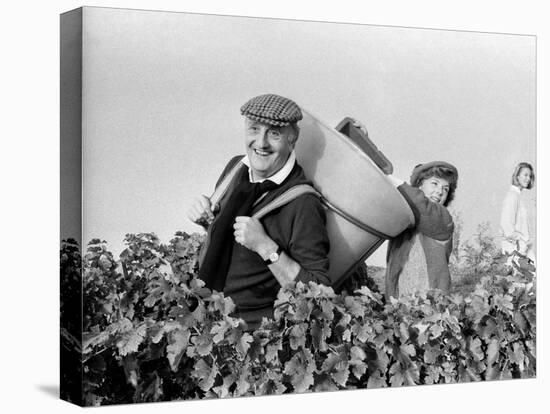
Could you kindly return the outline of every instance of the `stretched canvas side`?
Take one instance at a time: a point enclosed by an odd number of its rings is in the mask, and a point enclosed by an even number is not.
[[[61,14],[60,21],[60,198],[60,227],[61,240],[60,275],[60,393],[61,399],[83,406],[82,377],[82,298],[81,257],[80,251],[82,247],[82,137],[81,131],[82,123],[82,8]]]

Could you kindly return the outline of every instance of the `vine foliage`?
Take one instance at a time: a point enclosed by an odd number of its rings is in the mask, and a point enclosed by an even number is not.
[[[178,232],[166,246],[153,234],[130,234],[125,237],[126,248],[116,261],[102,240],[91,240],[83,257],[75,251],[74,240],[62,243],[62,285],[82,265],[82,341],[74,340],[75,328],[62,323],[62,345],[80,357],[82,371],[81,400],[82,405],[99,405],[183,399],[214,398],[364,388],[371,388],[533,377],[536,373],[536,321],[535,312],[536,292],[534,270],[527,262],[513,262],[510,257],[497,258],[471,294],[445,296],[435,291],[387,303],[376,289],[363,286],[352,294],[336,294],[329,286],[299,283],[280,290],[272,320],[265,319],[258,330],[248,331],[245,322],[232,316],[235,306],[231,299],[206,288],[196,276],[202,236]],[[71,270],[65,276],[63,268]],[[66,305],[62,312],[69,314]]]

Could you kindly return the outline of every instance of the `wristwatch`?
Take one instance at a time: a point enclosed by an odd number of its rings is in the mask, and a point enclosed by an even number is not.
[[[263,262],[267,265],[268,265],[276,263],[279,259],[282,252],[282,249],[279,245],[276,252],[274,252],[270,253],[267,259]]]

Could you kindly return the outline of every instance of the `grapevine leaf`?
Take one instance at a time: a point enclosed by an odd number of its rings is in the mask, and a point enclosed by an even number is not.
[[[174,372],[177,371],[179,365],[185,351],[189,343],[190,334],[189,330],[179,330],[172,332],[169,336],[169,343],[167,347],[166,346],[167,357],[171,368]]]
[[[352,365],[352,372],[357,379],[360,379],[366,372],[368,367],[366,363],[356,363]]]
[[[233,301],[230,297],[224,297],[223,294],[215,292],[210,297],[208,300],[210,302],[209,307],[211,310],[220,312],[223,315],[228,315],[232,313],[235,309],[235,305]]]
[[[402,321],[399,325],[399,332],[401,340],[402,343],[406,342],[409,338],[409,333],[407,324],[406,324],[403,322]]]
[[[323,300],[320,305],[321,305],[322,314],[321,317],[327,320],[328,320],[332,321],[334,317],[334,303],[328,300]]]
[[[416,385],[419,381],[419,371],[416,365],[412,365],[404,372],[404,376],[406,384],[409,385]]]
[[[352,296],[346,296],[344,301],[347,309],[350,314],[355,317],[362,317],[364,314],[364,309],[356,298]]]
[[[307,299],[303,297],[299,297],[295,305],[295,310],[293,320],[300,322],[305,321],[309,319],[313,308],[313,301]]]
[[[284,374],[290,376],[290,381],[296,393],[304,392],[309,389],[309,387],[313,385],[314,381],[313,373],[315,369],[315,363],[313,360],[312,354],[307,349],[303,349],[302,351],[295,354],[290,360],[285,363]]]
[[[474,338],[470,343],[470,347],[469,345],[470,350],[473,354],[477,361],[480,361],[484,359],[484,354],[482,349],[481,348],[482,343],[480,339],[478,338]]]
[[[225,321],[221,321],[214,324],[211,329],[209,333],[213,335],[212,339],[215,344],[217,344],[222,341],[225,337],[225,335],[226,331],[232,326],[228,325]]]
[[[192,314],[195,321],[199,324],[203,324],[206,318],[207,313],[206,308],[203,302],[201,300],[193,311]]]
[[[498,326],[493,317],[488,315],[487,316],[487,317],[483,319],[483,323],[479,330],[479,335],[484,338],[489,338],[493,335],[494,335],[498,327]]]
[[[340,389],[329,374],[322,373],[315,376],[315,380],[314,391],[317,392],[336,391]]]
[[[246,333],[242,334],[236,344],[236,348],[238,352],[241,356],[243,359],[250,347],[250,344],[253,340],[253,336],[248,333],[244,332]]]
[[[387,387],[387,384],[384,376],[379,370],[375,370],[370,376],[367,382],[367,388],[378,388]]]
[[[397,387],[402,386],[405,382],[405,378],[399,362],[395,362],[390,368],[390,383],[392,387]]]
[[[266,346],[266,352],[265,356],[266,362],[275,362],[278,358],[278,351],[282,350],[282,342],[281,338],[280,338],[275,341],[276,342],[270,343]]]
[[[490,366],[495,362],[498,356],[500,348],[499,342],[497,339],[493,339],[489,344],[487,350],[487,364]]]
[[[436,347],[429,346],[424,349],[424,362],[429,365],[434,364],[436,363],[437,359],[441,354],[441,350],[437,347]]]
[[[223,377],[223,381],[221,385],[214,387],[213,390],[219,398],[225,398],[229,396],[230,395],[229,388],[234,384],[236,379],[236,375],[233,373],[231,373]]]
[[[251,386],[250,384],[251,382],[249,378],[249,373],[248,369],[244,368],[241,372],[236,383],[236,388],[235,392],[236,396],[242,396],[246,394],[249,390]]]
[[[194,364],[194,369],[191,374],[196,378],[197,378],[199,387],[204,391],[208,391],[213,387],[218,371],[216,364],[211,365],[207,363],[204,359],[200,359]]]
[[[331,332],[330,327],[322,324],[319,320],[314,320],[310,326],[310,333],[313,343],[314,350],[323,352],[327,350],[328,346],[325,340],[330,336]]]
[[[373,331],[371,326],[369,324],[365,323],[361,323],[358,321],[354,324],[351,329],[352,332],[357,338],[360,342],[364,343],[368,341],[370,337],[370,335]]]
[[[508,352],[511,363],[512,362],[518,365],[521,372],[522,371],[524,370],[524,362],[525,356],[523,351],[523,347],[518,343],[517,342],[513,344],[512,349],[513,347],[513,352]]]
[[[377,357],[376,364],[378,368],[381,372],[386,372],[388,366],[390,361],[388,356],[386,352],[382,350],[377,350]]]
[[[358,346],[353,346],[350,350],[350,362],[361,362],[365,360],[366,356],[366,354],[364,350]]]
[[[489,366],[485,374],[485,379],[488,380],[497,380],[501,379],[502,374],[498,364],[496,364],[492,366]]]
[[[438,338],[442,334],[444,330],[441,325],[437,324],[435,324],[430,327],[430,331],[432,334],[431,339],[435,339]]]
[[[416,355],[416,351],[414,345],[410,344],[406,345],[401,345],[400,348],[403,353],[409,356],[414,356]]]
[[[378,294],[374,292],[366,286],[364,285],[359,289],[354,292],[366,297],[375,302],[379,304],[381,304],[381,295]]]
[[[160,342],[164,335],[164,326],[156,325],[152,327],[151,327],[149,332],[149,336],[151,339],[152,343],[156,344]]]
[[[426,365],[426,368],[427,374],[425,378],[425,383],[428,384],[435,384],[439,383],[439,380],[442,370],[440,366],[436,365],[428,364],[430,365]]]
[[[289,334],[290,342],[291,349],[298,350],[300,347],[305,348],[306,338],[307,325],[303,323],[298,325],[293,326]]]
[[[367,369],[367,364],[363,361],[367,358],[365,351],[361,348],[357,346],[354,346],[350,349],[349,362],[352,368],[352,372],[357,379],[360,379],[365,373]]]
[[[279,379],[271,378],[266,381],[259,384],[261,384],[257,392],[261,395],[278,395],[282,394],[286,391],[286,387]]]
[[[523,315],[521,311],[517,310],[514,314],[514,322],[521,332],[527,332],[528,330],[528,324],[526,319]]]
[[[334,381],[342,387],[345,387],[347,381],[349,377],[349,366],[347,360],[342,360],[337,363],[333,369],[331,375]]]
[[[117,346],[119,350],[120,355],[124,356],[133,352],[137,352],[139,346],[143,341],[146,334],[147,327],[144,323],[134,330],[124,333],[121,338],[117,342]]]
[[[512,311],[514,307],[512,301],[512,296],[510,295],[496,295],[494,298],[494,302],[497,307],[504,311]]]
[[[212,336],[208,333],[204,333],[200,335],[192,338],[191,340],[198,355],[203,356],[203,357],[208,355],[212,352],[213,344]]]

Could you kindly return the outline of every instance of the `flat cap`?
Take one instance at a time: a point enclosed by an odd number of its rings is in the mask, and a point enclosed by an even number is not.
[[[272,125],[279,126],[285,126],[298,121],[302,119],[302,113],[298,105],[293,101],[287,98],[273,94],[267,94],[253,97],[240,108],[241,114],[251,119]]]
[[[454,176],[456,181],[458,178],[458,172],[455,166],[451,164],[444,161],[434,161],[426,163],[417,165],[413,170],[410,178],[410,182],[412,186],[416,186],[420,183],[417,183],[420,174],[425,171],[433,167],[441,167],[446,169],[450,171]]]

